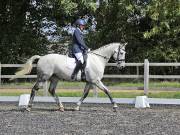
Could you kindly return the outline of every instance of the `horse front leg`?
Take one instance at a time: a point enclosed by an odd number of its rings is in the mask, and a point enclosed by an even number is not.
[[[84,100],[88,95],[89,91],[91,87],[91,84],[87,82],[84,89],[83,95],[79,101],[78,100],[77,105],[75,109],[77,111],[81,110],[80,109],[80,106]]]
[[[117,108],[118,107],[116,103],[113,99],[107,87],[99,80],[95,83],[98,88],[104,91],[107,96],[108,96],[110,100],[113,105],[113,108],[115,112]]]

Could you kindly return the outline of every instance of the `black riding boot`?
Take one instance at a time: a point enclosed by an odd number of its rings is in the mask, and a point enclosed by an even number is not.
[[[86,81],[85,69],[86,63],[84,62],[83,66],[82,64],[81,73],[81,81]]]
[[[76,80],[77,79],[77,75],[79,71],[82,67],[82,65],[81,61],[77,61],[76,67],[75,68],[71,76],[72,81],[73,80]]]

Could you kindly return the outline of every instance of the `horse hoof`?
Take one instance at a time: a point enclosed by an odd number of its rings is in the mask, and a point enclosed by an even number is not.
[[[62,107],[60,108],[59,109],[60,112],[64,112],[64,107]]]
[[[113,112],[117,112],[117,108],[115,107],[113,107]]]
[[[117,112],[117,107],[118,107],[116,103],[115,103],[113,107],[113,111],[116,112]]]
[[[73,109],[76,111],[80,111],[80,107],[78,106],[75,108]]]
[[[28,106],[25,110],[29,112],[31,111],[31,108],[29,107]]]
[[[118,107],[116,103],[114,103],[113,108],[117,108]]]

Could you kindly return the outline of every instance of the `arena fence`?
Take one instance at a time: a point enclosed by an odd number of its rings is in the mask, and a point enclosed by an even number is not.
[[[166,66],[173,67],[178,67],[179,69],[180,63],[149,63],[148,59],[146,59],[145,58],[144,63],[126,63],[126,66],[132,67],[136,67],[136,74],[125,75],[119,74],[110,74],[112,75],[106,74],[105,73],[104,78],[136,78],[136,79],[140,78],[144,79],[144,93],[147,94],[148,94],[149,86],[149,79],[180,79],[180,75],[150,75],[149,73],[150,67],[168,67]],[[1,80],[4,78],[11,78],[15,76],[13,75],[2,75],[2,68],[14,67],[18,68],[23,66],[23,64],[1,64],[0,62],[0,86],[1,84]],[[25,75],[20,77],[18,78],[35,78],[38,76],[36,75]],[[139,74],[139,67],[144,67],[144,74],[142,75]],[[116,66],[116,63],[108,63],[107,66]],[[47,85],[43,88],[47,89],[47,87]],[[36,67],[35,63],[33,66]],[[46,89],[46,94],[47,92],[47,90]]]

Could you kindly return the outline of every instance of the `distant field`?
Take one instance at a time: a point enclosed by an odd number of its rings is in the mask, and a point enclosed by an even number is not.
[[[151,81],[149,84],[149,88],[171,88],[169,87],[176,88],[180,88],[180,82],[177,81],[173,82],[167,81],[163,81],[155,82]],[[113,82],[107,81],[103,83],[105,84],[105,85],[109,87],[143,87],[144,85],[142,81],[140,82]],[[58,84],[57,88],[63,89],[70,88],[83,88],[85,84],[84,82],[74,82],[60,81]],[[22,83],[18,82],[14,83],[15,82],[11,83],[2,83],[2,86],[1,87],[12,88],[16,87],[21,88],[21,87],[23,88],[27,87],[25,88],[31,88],[33,86],[34,82],[24,82]]]
[[[134,97],[144,95],[144,90],[110,90],[110,92],[114,98],[136,98]],[[173,98],[180,99],[180,91],[150,91],[148,95],[148,97],[159,98]],[[77,90],[71,89],[57,89],[56,91],[58,95],[58,96],[67,97],[78,97],[82,96],[83,89],[75,89]],[[31,92],[31,90],[29,89],[0,89],[0,96],[18,96],[22,94],[27,94]],[[98,97],[107,97],[102,91],[98,90]],[[43,91],[41,88],[37,93],[38,96],[43,96]],[[94,96],[93,95],[93,90],[91,90],[89,94],[90,97]]]
[[[143,82],[134,82],[130,83],[124,82],[104,82],[109,88],[113,97],[122,98],[133,98],[140,95],[144,95],[144,91],[142,90],[130,89],[132,90],[122,89],[127,87],[132,88],[139,87],[137,88],[143,89]],[[149,88],[151,89],[149,92],[148,97],[167,98],[180,98],[180,91],[170,91],[174,88],[180,89],[180,82],[174,82],[162,81],[160,82],[150,82],[149,84]],[[27,82],[21,83],[15,82],[17,83],[4,83],[0,88],[0,96],[18,96],[22,94],[29,93],[30,93],[32,87],[34,83],[35,82]],[[74,97],[74,96],[78,97],[82,95],[83,87],[84,89],[85,83],[83,82],[71,82],[61,81],[63,82],[59,82],[56,92],[57,92],[58,96],[69,97]],[[98,96],[101,97],[106,97],[106,96],[102,91],[98,90]],[[41,88],[37,93],[37,95],[41,96],[43,95],[43,91]],[[157,88],[166,88],[166,91],[160,91],[154,90]],[[92,89],[89,95],[89,96],[93,96],[93,91]]]

